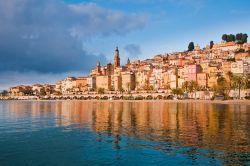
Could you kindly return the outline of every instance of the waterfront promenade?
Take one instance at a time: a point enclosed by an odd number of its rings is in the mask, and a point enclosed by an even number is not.
[[[200,99],[182,99],[170,98],[171,95],[167,95],[157,94],[152,95],[146,94],[137,96],[135,95],[129,96],[125,95],[121,96],[115,96],[115,99],[111,94],[109,95],[103,95],[105,94],[97,96],[93,95],[84,95],[86,96],[81,95],[77,95],[59,96],[47,98],[41,98],[34,96],[26,96],[12,98],[6,98],[0,97],[0,100],[5,101],[9,100],[24,101],[70,101],[70,100],[82,102],[96,101],[101,102],[125,102],[123,101],[130,102],[154,102],[181,103],[195,103],[220,104],[236,104],[240,105],[241,104],[246,105],[250,105],[250,100],[242,99],[243,100],[236,99],[226,100],[222,100]]]

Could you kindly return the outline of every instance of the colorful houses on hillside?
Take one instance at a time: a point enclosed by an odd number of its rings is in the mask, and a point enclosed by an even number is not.
[[[28,94],[30,93],[34,94],[45,93],[47,95],[52,93],[65,95],[74,94],[80,94],[98,91],[96,90],[101,89],[105,92],[121,92],[166,91],[177,88],[182,88],[185,82],[195,82],[198,86],[200,90],[209,90],[212,88],[217,86],[219,76],[225,78],[226,80],[230,80],[229,74],[244,76],[248,77],[250,73],[250,43],[238,44],[233,42],[214,44],[211,49],[208,45],[206,48],[202,49],[197,45],[193,51],[185,52],[178,52],[169,54],[157,55],[151,59],[131,61],[129,59],[125,65],[121,65],[120,56],[118,46],[115,51],[113,63],[102,65],[98,61],[95,68],[91,70],[89,76],[83,77],[68,77],[63,80],[57,82],[56,85],[44,85],[22,86],[12,87],[10,90],[10,95],[15,96]]]

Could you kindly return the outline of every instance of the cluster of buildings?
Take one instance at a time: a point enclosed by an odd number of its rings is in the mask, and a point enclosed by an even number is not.
[[[55,91],[55,85],[44,84],[44,85],[39,84],[35,84],[31,86],[24,85],[20,85],[15,87],[11,87],[9,91],[9,95],[12,96],[30,96],[34,95],[36,96],[41,95],[46,96],[44,95],[49,95],[59,93]]]
[[[19,86],[10,88],[10,95],[25,95],[24,91],[31,90],[33,94],[38,94],[45,91],[47,95],[51,93],[61,95],[92,93],[97,93],[97,91],[101,89],[105,92],[117,92],[115,93],[125,92],[164,91],[183,87],[184,82],[195,81],[201,89],[208,89],[217,85],[218,75],[223,76],[226,80],[230,80],[228,72],[237,75],[246,75],[250,74],[250,43],[238,44],[234,42],[223,42],[218,44],[214,44],[212,48],[208,45],[206,48],[202,49],[197,45],[193,51],[185,52],[178,52],[167,54],[156,55],[151,59],[131,61],[129,59],[125,65],[121,65],[119,50],[116,48],[113,62],[102,66],[100,62],[98,62],[95,68],[90,72],[89,76],[83,77],[68,77],[65,79],[57,82],[56,85],[45,85]]]

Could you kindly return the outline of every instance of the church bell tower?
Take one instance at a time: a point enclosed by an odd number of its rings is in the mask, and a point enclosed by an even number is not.
[[[119,67],[120,67],[120,63],[119,50],[117,46],[116,49],[114,57],[114,68]]]

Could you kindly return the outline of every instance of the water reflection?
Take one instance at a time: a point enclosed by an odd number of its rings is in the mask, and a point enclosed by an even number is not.
[[[118,150],[124,147],[122,140],[126,137],[128,139],[144,140],[145,142],[126,144],[126,148],[136,147],[151,148],[155,149],[169,156],[174,155],[183,154],[187,155],[192,165],[197,165],[196,160],[202,156],[210,159],[208,164],[216,163],[219,159],[224,165],[245,165],[250,163],[250,105],[225,105],[213,104],[191,103],[144,102],[103,102],[59,101],[57,102],[12,102],[0,103],[0,122],[7,119],[11,122],[16,121],[31,119],[28,128],[24,127],[21,131],[26,130],[37,130],[48,127],[63,127],[71,126],[69,130],[74,130],[74,128],[86,128],[97,134],[97,141],[103,141],[107,135],[114,138],[109,143],[113,144],[113,147]],[[36,120],[40,122],[37,125]],[[19,128],[14,130],[21,130]]]

